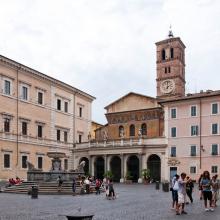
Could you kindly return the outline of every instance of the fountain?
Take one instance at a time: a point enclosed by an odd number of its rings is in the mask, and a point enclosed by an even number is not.
[[[61,158],[65,158],[66,156],[66,154],[62,152],[48,152],[47,155],[50,159],[51,157],[51,162],[52,162],[50,171],[46,171],[46,172],[35,168],[34,165],[29,162],[27,162],[28,169],[27,174],[27,180],[30,181],[45,182],[56,181],[59,176],[61,176],[63,181],[72,181],[73,177],[76,178],[80,175],[82,175],[84,174],[83,167],[85,164],[86,163],[81,163],[75,171],[67,171],[62,169]]]

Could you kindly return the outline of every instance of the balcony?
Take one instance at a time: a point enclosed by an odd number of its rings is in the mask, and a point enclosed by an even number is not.
[[[90,142],[77,143],[75,149],[79,149],[98,148],[109,148],[126,147],[152,147],[156,146],[155,147],[167,145],[167,141],[166,138],[162,137],[158,138],[140,138],[122,139],[106,140],[100,141],[96,141],[94,140]]]
[[[45,146],[53,148],[66,149],[71,149],[73,145],[72,143],[68,142],[59,141],[59,142],[55,140],[49,139],[45,137],[41,138],[35,137],[37,136],[25,135],[18,135],[18,136],[13,132],[8,133],[10,132],[4,133],[6,132],[0,132],[0,139],[3,140],[7,141],[16,142],[30,144],[41,146]]]

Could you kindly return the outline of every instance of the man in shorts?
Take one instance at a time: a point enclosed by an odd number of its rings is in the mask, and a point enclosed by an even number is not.
[[[178,187],[179,185],[178,192],[178,205],[176,213],[176,215],[185,214],[187,214],[184,209],[185,205],[186,197],[186,185],[187,181],[185,180],[186,176],[186,173],[181,173],[180,178],[178,180]]]

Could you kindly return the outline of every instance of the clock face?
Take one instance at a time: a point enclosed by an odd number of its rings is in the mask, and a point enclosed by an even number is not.
[[[175,88],[175,84],[173,80],[165,80],[163,81],[162,81],[160,85],[160,89],[162,93],[171,93]]]

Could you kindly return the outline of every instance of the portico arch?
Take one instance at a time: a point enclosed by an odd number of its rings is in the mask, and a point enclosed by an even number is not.
[[[105,167],[105,161],[103,157],[100,156],[96,158],[94,163],[95,173],[95,177],[101,179],[105,178],[104,177]]]
[[[114,156],[111,158],[110,165],[110,169],[113,174],[113,181],[116,182],[120,182],[121,174],[121,158],[118,156]]]
[[[133,182],[138,182],[139,176],[139,158],[135,155],[130,155],[132,156],[128,157],[127,162],[127,172],[129,172],[132,177]]]
[[[159,156],[155,154],[151,154],[148,158],[147,163],[147,168],[150,169],[150,173],[151,179],[153,179],[155,181],[160,181],[161,179],[161,160]]]
[[[89,159],[86,157],[82,157],[81,159],[80,157],[79,164],[83,161],[85,161],[84,171],[85,175],[88,175],[89,173]]]

